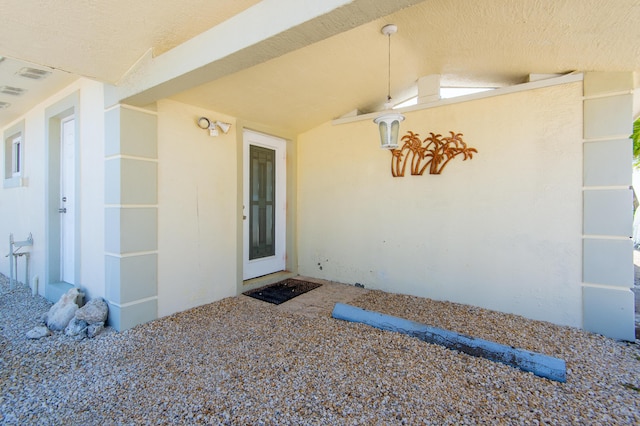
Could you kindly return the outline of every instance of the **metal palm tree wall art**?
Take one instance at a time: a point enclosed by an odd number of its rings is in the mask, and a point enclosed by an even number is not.
[[[473,158],[473,153],[477,153],[476,148],[468,147],[462,138],[463,134],[450,131],[450,136],[444,137],[439,134],[430,133],[430,136],[421,141],[420,135],[409,130],[408,133],[401,139],[404,143],[400,149],[392,149],[391,171],[393,177],[404,177],[407,166],[409,167],[411,175],[422,175],[428,168],[430,174],[440,174],[449,162],[457,156],[462,155],[463,161]]]

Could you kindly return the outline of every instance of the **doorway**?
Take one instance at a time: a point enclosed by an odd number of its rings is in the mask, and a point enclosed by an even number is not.
[[[59,196],[60,206],[58,211],[60,215],[60,280],[69,284],[75,284],[75,269],[74,265],[75,253],[75,184],[76,180],[75,171],[75,120],[74,116],[69,116],[61,120],[60,151],[60,192]]]
[[[46,123],[45,164],[45,204],[46,208],[45,221],[46,249],[44,279],[44,297],[55,303],[70,288],[79,284],[80,278],[80,234],[79,225],[80,221],[79,152],[79,118],[78,113],[79,93],[75,92],[45,110]]]
[[[246,130],[243,133],[243,160],[244,164],[243,189],[243,279],[245,280],[285,270],[286,253],[286,140],[252,131]]]

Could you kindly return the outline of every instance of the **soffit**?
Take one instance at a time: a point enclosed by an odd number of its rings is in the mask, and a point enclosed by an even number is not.
[[[218,73],[215,80],[203,85],[201,79],[181,87],[194,87],[172,97],[177,100],[250,120],[301,132],[357,108],[366,112],[378,109],[386,95],[387,63],[387,39],[378,32],[385,23],[397,23],[400,32],[392,37],[392,95],[397,102],[416,92],[415,83],[420,76],[441,73],[444,86],[500,86],[523,82],[529,73],[561,73],[571,71],[640,71],[640,0],[487,0],[471,2],[464,0],[429,0],[360,26],[334,24],[332,28],[354,28],[256,65],[241,55],[232,55],[221,60],[219,66],[234,70],[232,74]],[[57,80],[34,81],[20,102],[32,106],[80,75],[106,82],[120,81],[141,57],[166,57],[174,46],[183,47],[186,41],[258,2],[254,0],[193,0],[186,8],[184,2],[145,0],[127,3],[123,0],[50,2],[31,0],[5,0],[0,21],[0,54],[51,69]],[[382,4],[372,0],[357,0],[361,12]],[[0,64],[0,80],[14,78],[12,68]],[[7,124],[7,110],[0,110],[0,124]],[[335,19],[356,21],[348,16],[337,14]],[[217,68],[217,62],[212,62],[207,70]],[[237,57],[241,64],[229,64]],[[9,65],[15,59],[6,59],[4,65]],[[13,68],[24,65],[17,61]],[[40,97],[29,97],[40,92]]]
[[[53,95],[78,79],[75,75],[59,70],[23,61],[8,58],[4,58],[0,63],[0,86],[6,86],[19,89],[23,91],[21,95],[14,95],[0,92],[0,103],[7,103],[10,105],[5,108],[0,108],[0,127],[13,121],[42,101]],[[20,71],[26,68],[33,69],[51,73],[42,79],[38,80],[26,77],[20,75]]]
[[[115,83],[149,50],[156,56],[161,54],[256,4],[260,0],[192,0],[188,2],[148,0],[70,1],[3,0],[0,30],[0,54],[14,58],[63,70],[71,73],[105,82]]]
[[[159,55],[256,4],[260,0],[192,0],[188,2],[148,0],[69,1],[3,0],[0,21],[0,54],[6,58],[0,64],[0,86],[7,85],[24,89],[24,94],[18,97],[0,94],[0,102],[9,102],[10,108],[0,109],[0,126],[8,123],[20,116],[37,104],[82,76],[105,82],[117,83],[145,54]],[[29,67],[50,71],[51,75],[42,80],[32,80],[17,76],[16,72],[24,67]]]
[[[197,105],[228,114],[301,132],[355,109],[366,112],[378,109],[385,100],[387,85],[387,38],[379,33],[383,24],[396,23],[400,29],[391,39],[392,71],[392,95],[397,102],[417,93],[416,80],[422,76],[441,73],[443,86],[502,86],[525,82],[529,73],[564,73],[572,71],[640,71],[640,0],[522,0],[518,1],[488,0],[469,2],[465,0],[429,0],[282,56],[173,96],[174,100]]]

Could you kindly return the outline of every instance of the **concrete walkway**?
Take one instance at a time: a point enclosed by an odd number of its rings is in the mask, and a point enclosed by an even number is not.
[[[330,316],[335,303],[349,303],[356,298],[368,292],[366,289],[344,284],[319,279],[297,276],[296,279],[322,284],[322,286],[279,305],[272,305],[274,308],[283,312],[289,312],[311,316]],[[640,339],[640,251],[635,249],[633,254],[635,277],[633,291],[635,295],[635,315],[636,339]],[[255,299],[242,295],[244,297],[258,303],[269,303]]]
[[[271,305],[277,310],[284,312],[288,312],[310,316],[331,316],[335,303],[349,303],[356,298],[368,292],[366,289],[319,279],[297,276],[296,279],[322,284],[322,286],[294,298],[279,305]],[[256,303],[269,304],[269,303],[252,298],[248,296],[242,295],[242,296]]]
[[[272,305],[274,308],[283,312],[289,312],[311,316],[330,316],[335,303],[348,303],[360,296],[367,293],[370,290],[349,285],[319,279],[299,276],[292,278],[322,284],[322,286],[279,305]],[[640,339],[640,251],[635,249],[633,255],[634,261],[635,281],[632,289],[635,294],[635,311],[636,339]],[[251,300],[256,303],[268,303],[243,295],[241,296]]]

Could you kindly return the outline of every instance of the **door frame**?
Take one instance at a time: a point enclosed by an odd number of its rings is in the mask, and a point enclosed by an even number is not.
[[[242,186],[243,223],[242,228],[242,279],[247,280],[286,270],[287,248],[287,153],[287,144],[285,139],[246,129],[243,129],[242,140],[243,181]],[[264,147],[276,151],[276,217],[275,224],[276,228],[275,237],[276,252],[274,256],[249,260],[249,245],[247,240],[249,233],[249,209],[248,205],[250,168],[249,161],[249,145]]]
[[[74,186],[75,198],[67,205],[74,210],[74,257],[73,261],[74,269],[73,275],[77,286],[80,280],[80,222],[81,218],[80,203],[80,168],[79,93],[75,92],[45,110],[45,133],[46,137],[45,146],[45,227],[46,249],[44,279],[46,296],[50,285],[62,282],[61,271],[61,237],[60,214],[58,210],[60,206],[61,146],[61,124],[64,119],[74,115],[75,138],[74,143],[75,154],[73,163],[75,179]]]

